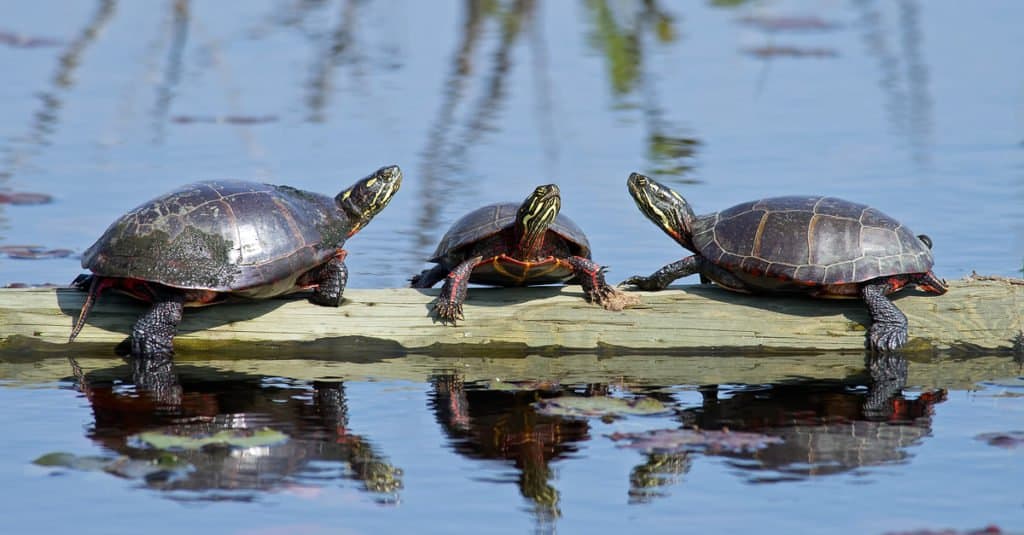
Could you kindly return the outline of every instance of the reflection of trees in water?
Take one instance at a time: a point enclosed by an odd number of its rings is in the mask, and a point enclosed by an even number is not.
[[[366,438],[349,432],[347,404],[342,382],[302,382],[209,370],[185,368],[180,375],[170,358],[130,362],[132,389],[114,382],[100,383],[97,376],[120,378],[122,369],[93,372],[88,379],[72,360],[73,369],[92,407],[95,421],[87,433],[88,437],[120,455],[122,459],[159,461],[171,454],[179,462],[187,462],[191,469],[184,473],[167,474],[155,472],[145,476],[148,487],[169,491],[188,491],[200,494],[174,494],[176,498],[193,500],[252,499],[263,491],[322,486],[326,481],[349,479],[359,481],[375,500],[386,503],[396,502],[401,483],[401,471],[386,461]],[[164,435],[190,437],[209,436],[225,430],[256,431],[267,427],[287,436],[287,440],[273,444],[242,448],[221,446],[166,451],[142,445],[136,437],[140,432],[155,431]]]
[[[115,14],[117,4],[115,0],[101,0],[91,18],[87,21],[79,35],[64,48],[57,58],[57,67],[50,81],[50,87],[37,93],[40,103],[33,114],[25,135],[15,139],[17,144],[0,148],[5,153],[0,171],[0,189],[5,188],[8,180],[28,164],[34,154],[49,144],[50,140],[60,121],[60,113],[64,105],[62,96],[75,86],[75,72],[80,65],[83,55],[96,40]],[[7,221],[0,206],[0,229],[7,228]]]
[[[856,0],[854,4],[860,13],[860,20],[864,33],[863,38],[868,54],[876,59],[879,72],[879,84],[884,94],[886,112],[892,127],[897,135],[905,137],[909,144],[910,155],[917,165],[927,165],[930,159],[931,115],[932,101],[929,92],[928,67],[921,51],[921,7],[914,0],[902,0],[896,3],[899,43],[895,48],[889,43],[882,11],[889,3],[882,6],[871,0]]]
[[[678,37],[675,18],[654,0],[647,0],[625,4],[610,3],[606,0],[588,0],[585,4],[591,16],[592,28],[589,41],[592,47],[602,53],[606,60],[613,95],[620,100],[637,91],[640,95],[640,105],[647,130],[648,174],[666,176],[670,182],[696,182],[684,177],[693,167],[692,160],[700,140],[679,134],[679,129],[668,120],[659,98],[654,78],[647,63],[647,43],[653,40],[662,44],[674,42]],[[632,107],[620,101],[618,107],[627,110]]]
[[[167,116],[181,78],[183,55],[188,39],[188,27],[190,16],[189,0],[175,0],[172,5],[171,14],[171,43],[167,53],[167,67],[162,81],[158,86],[153,112],[152,127],[154,131],[154,142],[159,144],[164,141]]]
[[[461,37],[451,58],[448,77],[444,82],[441,105],[429,131],[422,155],[423,161],[420,171],[420,213],[413,231],[416,249],[424,256],[435,241],[440,224],[440,206],[458,198],[466,183],[456,177],[462,174],[471,149],[480,142],[487,132],[495,130],[494,122],[506,96],[506,82],[513,65],[512,50],[528,27],[535,27],[530,34],[534,38],[535,59],[543,56],[540,30],[536,28],[535,4],[534,0],[517,0],[506,3],[482,0],[465,0]],[[481,74],[481,93],[475,103],[466,111],[464,121],[458,121],[459,110],[474,84],[475,58],[480,52],[482,37],[489,23],[498,26],[498,40],[487,64],[489,70]],[[542,102],[547,102],[548,96],[542,96]]]
[[[75,83],[75,72],[81,63],[82,57],[108,24],[116,12],[116,0],[100,0],[99,5],[80,33],[58,56],[56,69],[50,81],[50,87],[37,93],[40,103],[38,108],[33,114],[25,135],[20,138],[14,138],[18,144],[0,147],[0,151],[4,153],[3,161],[0,165],[0,191],[6,188],[6,182],[28,164],[32,156],[48,144],[60,120],[60,113],[63,107],[63,94],[73,88]],[[9,226],[2,206],[0,206],[0,231]]]

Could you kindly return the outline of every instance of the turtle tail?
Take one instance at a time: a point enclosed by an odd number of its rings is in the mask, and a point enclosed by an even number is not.
[[[80,312],[79,316],[74,325],[71,333],[68,342],[73,342],[84,326],[89,313],[99,294],[102,290],[100,286],[100,277],[94,275],[90,276],[80,276],[72,283],[80,289],[84,289],[88,279],[88,294]]]

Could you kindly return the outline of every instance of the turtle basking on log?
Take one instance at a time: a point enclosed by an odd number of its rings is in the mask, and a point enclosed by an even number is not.
[[[495,203],[472,211],[453,224],[441,240],[431,260],[436,266],[411,278],[411,286],[415,288],[430,288],[443,279],[444,284],[433,308],[441,322],[454,324],[463,317],[463,306],[470,282],[504,287],[525,286],[567,282],[581,284],[587,300],[610,310],[619,310],[638,302],[637,298],[616,290],[606,283],[603,268],[592,260],[589,242],[582,230],[569,218],[560,213],[561,201],[559,188],[553,184],[539,186],[521,203]]]
[[[347,281],[345,241],[357,232],[388,204],[401,185],[402,173],[397,166],[387,166],[362,179],[333,198],[291,187],[240,181],[212,181],[192,183],[140,205],[114,222],[82,256],[82,266],[93,273],[79,276],[73,284],[89,293],[68,341],[73,341],[84,325],[90,309],[103,290],[111,288],[152,304],[151,308],[136,321],[131,330],[131,355],[141,357],[174,353],[172,343],[184,306],[203,306],[218,303],[233,295],[248,298],[268,298],[312,288],[311,302],[325,306],[339,306]]]
[[[661,268],[649,276],[634,276],[621,283],[645,290],[662,290],[675,279],[693,274],[700,274],[702,282],[711,281],[726,289],[747,293],[790,292],[825,298],[861,298],[867,305],[872,319],[868,339],[872,350],[891,351],[905,345],[908,335],[907,317],[885,296],[910,285],[934,294],[946,293],[946,284],[932,273],[931,239],[924,235],[916,236],[898,221],[871,207],[837,198],[816,196],[793,196],[769,198],[739,204],[720,212],[696,216],[687,202],[675,191],[641,174],[632,173],[627,182],[629,191],[641,211],[678,243],[695,254]]]

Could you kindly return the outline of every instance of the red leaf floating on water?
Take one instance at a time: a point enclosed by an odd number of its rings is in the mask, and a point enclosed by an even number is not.
[[[986,441],[988,445],[1009,449],[1024,447],[1024,431],[1011,431],[1007,432],[999,432],[983,433],[976,436],[975,439]]]
[[[929,529],[916,530],[912,531],[892,532],[887,532],[886,535],[998,535],[1004,533],[1001,529],[994,525],[990,525],[983,528],[973,530],[959,531],[952,529],[933,530]]]
[[[37,259],[64,258],[73,254],[73,251],[68,249],[46,249],[40,246],[34,245],[10,245],[6,246],[0,246],[0,253],[14,259]]]
[[[39,193],[13,192],[9,193],[0,193],[0,204],[29,205],[48,204],[54,200],[51,195]]]

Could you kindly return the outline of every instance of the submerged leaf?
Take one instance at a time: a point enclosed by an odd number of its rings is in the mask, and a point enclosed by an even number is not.
[[[273,445],[287,440],[287,435],[278,431],[268,428],[263,428],[258,430],[240,429],[234,429],[222,430],[214,434],[177,435],[156,431],[143,432],[137,435],[138,439],[156,449],[198,449],[211,445],[222,445],[231,447],[244,448]]]
[[[689,451],[697,449],[725,450],[734,452],[753,451],[784,442],[780,437],[750,432],[734,432],[727,430],[667,429],[634,433],[614,433],[608,437],[615,441],[626,440],[631,442],[621,446],[653,452],[668,453]]]
[[[53,468],[65,468],[78,471],[97,472],[105,472],[131,479],[143,478],[155,473],[182,473],[192,469],[191,465],[173,455],[162,455],[155,459],[135,459],[125,456],[115,457],[93,456],[80,456],[66,452],[53,452],[41,456],[32,462],[38,466]]]
[[[536,402],[534,405],[538,413],[551,416],[576,417],[619,417],[629,415],[650,415],[663,414],[669,412],[670,408],[658,400],[651,398],[634,398],[628,399],[599,396],[588,397],[574,396],[568,396]]]

